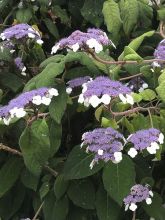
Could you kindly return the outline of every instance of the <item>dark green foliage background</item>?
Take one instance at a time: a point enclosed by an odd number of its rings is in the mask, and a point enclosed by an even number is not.
[[[102,163],[95,165],[93,169],[89,169],[93,156],[80,149],[81,137],[84,132],[99,127],[112,127],[119,130],[126,136],[140,129],[151,127],[151,119],[147,113],[135,113],[129,116],[118,117],[114,118],[100,106],[95,112],[92,108],[87,109],[77,104],[77,100],[69,98],[65,91],[65,82],[70,79],[81,76],[90,75],[90,76],[107,75],[114,79],[118,79],[140,73],[144,74],[143,79],[149,84],[149,88],[140,94],[135,94],[136,101],[142,106],[151,102],[155,103],[159,100],[160,113],[151,112],[154,127],[160,129],[165,135],[165,70],[162,68],[153,73],[150,66],[142,63],[127,65],[106,65],[96,61],[83,52],[60,52],[56,55],[50,55],[51,47],[60,39],[67,36],[76,30],[86,31],[90,27],[98,27],[105,31],[110,39],[114,42],[117,48],[107,48],[98,55],[107,60],[133,60],[140,61],[144,59],[152,59],[155,48],[162,38],[159,33],[159,27],[160,21],[165,21],[165,0],[158,5],[154,1],[152,6],[148,6],[148,0],[37,0],[33,2],[29,0],[0,0],[0,31],[14,23],[26,23],[37,26],[42,33],[43,47],[35,45],[31,48],[20,48],[18,53],[24,49],[23,58],[28,72],[27,77],[22,77],[14,65],[14,59],[7,49],[0,53],[0,105],[4,105],[23,91],[27,91],[44,86],[56,86],[60,92],[60,96],[53,100],[48,109],[44,108],[40,112],[49,112],[50,116],[34,121],[31,126],[27,126],[27,118],[14,122],[7,127],[0,122],[0,143],[22,152],[22,156],[0,151],[0,220],[19,220],[24,217],[32,219],[42,203],[42,208],[37,218],[43,220],[132,220],[132,213],[124,211],[122,200],[129,192],[130,187],[136,183],[147,183],[151,185],[155,194],[152,205],[148,206],[142,204],[138,209],[136,215],[139,220],[148,220],[153,217],[157,220],[165,220],[165,210],[162,206],[165,201],[165,169],[164,144],[161,151],[156,156],[160,160],[154,163],[148,155],[145,159],[142,155],[133,160],[126,155],[121,163],[117,165],[110,162],[106,164]],[[129,106],[116,103],[115,112],[127,110]]]

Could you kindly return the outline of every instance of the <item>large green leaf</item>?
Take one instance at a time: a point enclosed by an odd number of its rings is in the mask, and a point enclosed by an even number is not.
[[[117,3],[113,0],[108,0],[104,2],[103,9],[102,11],[104,16],[104,20],[106,25],[109,32],[112,33],[112,34],[114,40],[117,36],[118,37],[120,29],[121,29],[122,23],[121,19],[120,14],[118,3]]]
[[[139,10],[139,19],[141,23],[140,23],[142,27],[150,27],[152,23],[153,15],[153,8],[151,7],[150,6],[147,1],[143,0],[139,0],[138,2]]]
[[[150,89],[146,89],[140,93],[140,97],[141,96],[143,100],[148,101],[150,101],[156,98],[156,93],[152,90]]]
[[[69,197],[75,205],[81,207],[85,209],[94,209],[95,205],[95,191],[93,183],[89,180],[87,179],[83,179],[85,180],[75,180],[70,183],[69,187],[67,192]]]
[[[31,189],[35,191],[37,190],[38,182],[39,184],[39,179],[38,177],[33,175],[28,169],[24,169],[21,175],[21,180],[25,186],[26,187]]]
[[[118,164],[113,164],[115,163],[109,162],[105,167],[103,173],[103,180],[104,186],[110,196],[120,205],[122,205],[123,200],[125,196],[129,193],[130,189],[135,182],[135,173],[134,164],[131,159],[127,156],[124,156],[122,161]]]
[[[49,156],[50,151],[49,132],[47,124],[45,120],[40,120],[40,119],[34,122],[33,122],[31,126],[26,127],[21,136],[20,139],[19,143],[22,151],[25,164],[31,173],[32,172],[35,176],[40,175],[42,167],[46,162]]]
[[[120,6],[121,12],[121,16],[123,20],[123,27],[126,34],[127,35],[129,35],[132,30],[136,25],[138,20],[139,12],[138,1],[136,0],[121,0],[123,1],[122,6],[121,8]]]
[[[19,9],[16,13],[16,19],[21,23],[28,23],[32,17],[33,13],[32,15],[32,10],[29,8],[24,9],[26,8],[21,8],[23,9]]]
[[[58,175],[55,181],[54,186],[54,192],[57,199],[59,199],[63,196],[66,191],[68,187],[69,182],[66,180],[65,179],[63,174],[59,175]]]
[[[10,158],[2,167],[0,170],[0,198],[10,189],[12,188],[19,176],[23,166],[23,164],[20,158]]]
[[[59,86],[58,91],[59,91],[59,95],[52,100],[50,106],[49,104],[49,109],[50,115],[53,119],[55,122],[59,124],[61,121],[61,120],[66,108],[68,95],[67,95],[66,91],[66,87],[62,84],[63,85]]]
[[[79,147],[81,146],[75,146],[71,152],[70,153],[65,164],[64,169],[64,175],[66,179],[80,179],[85,177],[90,176],[99,171],[103,166],[103,164],[101,163],[94,165],[93,169],[90,169],[90,163],[91,163],[93,159],[93,155],[91,154],[87,154],[84,150]]]
[[[165,101],[165,81],[161,82],[161,83],[156,89],[157,92],[160,98],[164,103]]]
[[[120,208],[115,201],[112,200],[104,189],[102,185],[101,185],[98,190],[96,196],[96,207],[97,215],[99,219],[100,220],[118,220],[119,218],[118,219],[120,212]]]
[[[84,19],[98,27],[102,24],[103,20],[102,13],[102,8],[104,0],[85,0],[83,7],[81,9],[81,13],[84,18]]]

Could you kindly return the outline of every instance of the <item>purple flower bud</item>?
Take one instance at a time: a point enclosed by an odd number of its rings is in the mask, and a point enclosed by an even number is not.
[[[110,160],[115,163],[119,163],[122,159],[122,155],[121,151],[123,148],[123,144],[124,138],[122,134],[121,134],[117,131],[109,127],[110,128],[101,128],[95,129],[92,131],[84,133],[82,137],[83,142],[82,142],[81,146],[85,146],[84,145],[87,147],[86,150],[88,152],[92,152],[94,155],[94,159],[91,164],[90,167],[92,170],[93,165],[99,161],[99,160],[103,160],[106,162]]]
[[[133,91],[138,92],[136,91],[140,92],[144,91],[144,89],[148,88],[148,84],[142,79],[139,77],[131,79],[128,83],[124,84],[131,89]]]
[[[15,65],[16,65],[18,69],[22,71],[22,70],[24,67],[24,65],[22,61],[22,58],[18,57],[14,59]]]
[[[42,104],[47,105],[49,105],[53,96],[58,96],[58,92],[57,90],[53,88],[48,88],[44,87],[38,89],[26,92],[23,93],[14,99],[11,100],[7,105],[0,108],[0,120],[4,119],[3,120],[6,125],[8,125],[11,119],[15,117],[20,118],[24,117],[26,114],[26,108],[30,105],[38,106]]]
[[[165,60],[165,39],[163,39],[158,45],[154,53],[154,57],[157,59],[160,59]]]
[[[147,151],[151,154],[156,154],[156,150],[160,149],[159,144],[163,144],[164,140],[164,136],[159,130],[154,128],[149,128],[151,129],[137,131],[136,133],[130,135],[127,139],[127,141],[132,143],[133,145],[133,146],[128,152],[128,153],[131,157],[135,157],[137,155],[138,151],[143,151],[141,150],[147,149]]]
[[[72,50],[75,52],[80,49],[93,48],[94,48],[96,53],[102,52],[104,44],[105,45],[113,45],[112,41],[108,39],[106,33],[99,29],[91,28],[89,29],[88,29],[86,33],[78,30],[74,31],[69,37],[61,39],[60,41],[53,46],[52,50],[52,54],[58,52],[56,51],[60,49],[67,48]]]
[[[149,206],[152,202],[151,196],[152,198],[153,196],[153,192],[149,189],[147,185],[145,186],[138,184],[136,185],[134,185],[131,189],[130,194],[126,197],[124,198],[125,210],[126,212],[128,209],[128,208],[133,211],[134,211],[138,208],[137,207],[136,203],[140,203],[141,202],[146,201],[146,202]]]
[[[44,42],[41,39],[41,37],[39,33],[40,32],[38,32],[33,28],[29,25],[27,24],[18,24],[16,25],[15,25],[11,27],[4,30],[0,35],[0,37],[2,40],[11,41],[14,39],[19,40],[23,38],[28,38],[35,39],[35,40],[38,44],[42,44]]]
[[[83,84],[82,86],[83,88],[82,93],[80,94],[78,102],[80,103],[84,103],[85,107],[86,106],[92,105],[94,108],[96,107],[101,103],[102,103],[106,105],[110,104],[111,98],[119,97],[124,104],[128,103],[132,104],[134,103],[133,100],[132,96],[130,95],[131,91],[130,88],[127,87],[118,81],[114,81],[109,79],[108,77],[100,76],[93,80]]]

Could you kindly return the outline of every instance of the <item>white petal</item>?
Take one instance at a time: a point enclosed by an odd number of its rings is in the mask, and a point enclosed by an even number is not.
[[[101,102],[105,104],[106,105],[108,105],[110,103],[111,99],[111,98],[108,94],[104,94],[101,99]]]
[[[28,37],[33,39],[34,37],[35,39],[35,35],[32,33],[28,33]]]
[[[22,108],[18,108],[20,109],[17,109],[16,113],[16,117],[19,118],[21,118],[25,116],[26,114],[25,110]]]
[[[143,86],[142,88],[141,86],[138,91],[141,92],[145,91],[144,90]]]
[[[69,94],[71,94],[72,90],[72,88],[68,87],[66,89],[66,93]]]
[[[116,162],[120,162],[122,159],[122,153],[120,152],[115,152],[114,154],[115,160]]]
[[[58,96],[59,94],[57,89],[53,88],[52,88],[48,90],[49,94],[52,96]]]
[[[90,48],[94,48],[95,46],[98,42],[97,43],[96,39],[92,38],[88,40],[87,39],[86,43],[89,47]]]
[[[146,201],[146,202],[149,206],[152,202],[152,199],[151,198],[147,198]]]
[[[155,149],[156,150],[160,148],[159,144],[155,142],[152,142],[151,145],[151,147]]]
[[[148,88],[148,84],[147,83],[143,83],[142,86],[144,89]]]
[[[37,42],[37,44],[42,45],[43,44],[43,40],[39,39],[35,42]]]
[[[52,99],[44,96],[42,98],[42,104],[49,106],[48,105],[50,104],[51,100]]]
[[[58,42],[57,44],[55,44],[52,48],[51,54],[53,54],[57,52],[58,49],[59,51],[60,45]]]
[[[147,147],[147,151],[151,154],[156,154],[156,149],[150,146],[151,147]]]
[[[126,97],[127,103],[128,103],[132,105],[134,104],[134,101],[132,96],[127,94],[126,93]]]
[[[103,155],[104,151],[101,149],[98,150],[98,155]]]
[[[132,202],[130,206],[129,207],[129,208],[131,211],[135,211],[137,209],[137,205],[133,203]]]
[[[84,102],[84,98],[83,94],[80,94],[79,96],[78,103],[82,103],[81,104]]]
[[[92,106],[92,107],[96,108],[101,102],[101,100],[95,95],[94,95],[89,98],[89,102]]]
[[[125,211],[127,211],[129,207],[129,205],[128,203],[125,207]]]
[[[14,49],[9,51],[11,52],[10,53],[12,54],[16,51]]]
[[[36,105],[41,105],[42,101],[42,100],[41,96],[37,95],[38,96],[34,96],[32,100],[32,103]]]
[[[73,45],[72,44],[71,49],[75,52],[77,52],[79,48],[79,44],[77,43]]]
[[[99,53],[103,50],[103,46],[101,44],[97,43],[94,48],[95,48],[95,52],[98,53]]]
[[[149,194],[152,198],[153,196],[153,192],[151,191],[149,191]]]
[[[91,169],[92,169],[95,163],[95,159],[94,161],[93,159],[89,166],[90,168]]]
[[[9,125],[11,118],[3,118],[3,121],[5,125]]]
[[[137,150],[134,148],[130,148],[129,152],[128,150],[128,155],[133,158],[138,154]]]
[[[163,144],[164,142],[164,135],[161,133],[160,132],[158,140],[160,144]]]
[[[121,101],[125,104],[127,103],[127,101],[126,96],[125,98],[123,94],[119,94],[119,97]]]

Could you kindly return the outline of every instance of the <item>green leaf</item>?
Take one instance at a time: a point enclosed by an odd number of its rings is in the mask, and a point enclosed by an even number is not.
[[[52,35],[57,39],[59,39],[59,33],[55,23],[52,22],[54,21],[50,20],[52,19],[47,18],[43,19],[43,20],[47,28]]]
[[[101,124],[101,126],[106,127],[110,127],[116,129],[120,128],[119,127],[115,120],[116,119],[108,119],[104,117],[102,117]]]
[[[85,20],[86,20],[99,28],[103,21],[102,12],[102,8],[104,0],[85,0],[83,7],[81,9],[81,13]]]
[[[45,68],[48,64],[53,63],[58,63],[62,61],[62,59],[66,56],[59,54],[57,55],[55,55],[50,57],[46,59],[40,64],[40,68]]]
[[[134,133],[134,126],[130,123],[126,117],[123,117],[122,120],[122,125],[124,125],[130,133]]]
[[[134,102],[138,103],[142,100],[142,96],[141,95],[136,93],[133,93],[131,94],[134,100]]]
[[[52,11],[55,15],[56,17],[60,18],[61,22],[61,23],[66,24],[69,26],[70,26],[70,19],[67,13],[66,9],[62,9],[59,5],[55,5],[52,9]]]
[[[154,31],[151,31],[147,32],[131,41],[129,45],[127,45],[135,51],[137,51],[140,46],[146,37],[150,37],[154,35],[153,34],[156,32]],[[124,52],[119,56],[118,60],[122,60],[124,56]]]
[[[61,124],[61,120],[66,108],[67,104],[67,100],[68,96],[66,92],[66,87],[63,85],[62,85],[58,88],[59,94],[57,97],[53,98],[49,106],[49,110],[51,118],[56,122],[59,124],[60,122]]]
[[[56,199],[53,192],[51,191],[49,191],[49,192],[44,200],[43,211],[44,216],[44,220],[55,220],[55,213],[53,211],[55,205]]]
[[[158,20],[163,21],[165,21],[165,8],[161,8],[160,10],[157,10],[158,16]]]
[[[60,199],[65,193],[68,187],[69,182],[68,181],[64,179],[64,175],[62,174],[60,175],[58,175],[55,181],[54,186],[54,192],[57,199]]]
[[[156,94],[153,90],[149,89],[145,89],[144,91],[140,92],[140,95],[144,101],[150,101],[156,98]]]
[[[122,161],[118,164],[115,164],[111,162],[107,163],[103,171],[103,180],[104,186],[110,196],[121,206],[124,198],[129,193],[130,189],[135,182],[135,173],[134,164],[131,159],[127,156],[124,156]]]
[[[0,172],[0,198],[9,190],[12,188],[19,176],[23,166],[21,159],[17,158],[11,158],[1,167]]]
[[[21,180],[25,186],[26,187],[31,189],[35,191],[37,190],[38,182],[39,182],[39,178],[35,176],[31,173],[30,172],[28,169],[24,169],[24,171],[23,171],[21,176]]]
[[[109,1],[105,1],[104,3],[102,12],[104,16],[104,20],[106,25],[109,32],[112,33],[113,39],[117,38],[119,34],[122,24],[121,18],[120,15],[119,7],[117,3],[113,0],[107,0]]]
[[[156,89],[157,92],[160,98],[164,103],[165,101],[165,81],[161,82],[161,83]]]
[[[61,124],[57,124],[56,122],[52,120],[51,122],[50,129],[50,157],[53,157],[56,152],[57,152],[59,148],[61,143],[62,133],[62,126]]]
[[[32,12],[33,11],[29,8],[25,8],[27,9],[23,8],[21,9],[19,9],[16,13],[16,19],[21,23],[28,23],[31,19],[33,15]]]
[[[10,73],[4,73],[3,75],[2,73],[0,80],[1,84],[7,88],[11,89],[14,92],[18,92],[23,86],[23,80],[22,82],[21,78],[14,74]]]
[[[40,197],[42,201],[43,199],[48,193],[50,189],[49,183],[50,182],[47,181],[43,182],[43,183],[40,188],[39,191]]]
[[[47,124],[45,120],[40,120],[40,119],[36,121],[30,126],[26,127],[21,136],[20,139],[19,143],[22,151],[25,164],[29,171],[33,173],[34,175],[39,176],[41,172],[42,168],[42,167],[46,162],[49,156],[50,151],[49,132]]]
[[[151,27],[152,23],[153,15],[153,9],[148,3],[148,1],[142,0],[138,0],[139,12],[139,20],[138,20],[139,22],[140,20],[141,28],[143,27],[147,28],[145,27]]]
[[[69,197],[73,203],[77,206],[81,207],[85,209],[94,209],[95,207],[95,191],[93,183],[89,180],[87,179],[83,179],[85,180],[75,180],[70,183],[69,187],[67,192]]]
[[[129,35],[132,30],[136,25],[138,20],[139,12],[138,1],[136,0],[124,0],[121,9],[120,7],[121,11],[121,16],[123,20],[123,27],[126,34],[127,35]]]
[[[99,219],[100,220],[116,220],[120,219],[118,218],[120,213],[120,208],[115,201],[114,201],[109,197],[107,193],[104,189],[103,186],[100,186],[97,192],[96,197],[96,207],[97,215]]]
[[[64,197],[56,201],[54,208],[53,206],[54,219],[51,220],[65,220],[67,216],[69,209],[69,202],[67,196],[65,195]]]
[[[165,81],[165,70],[163,70],[163,71],[159,77],[158,80],[159,84],[160,84]]]
[[[65,164],[64,169],[64,173],[65,179],[80,179],[89,176],[93,175],[93,174],[98,172],[103,166],[103,164],[101,163],[94,165],[93,169],[90,169],[90,163],[91,163],[93,159],[93,155],[91,154],[87,154],[84,150],[79,147],[81,146],[75,146],[70,153]]]
[[[154,191],[154,196],[152,200],[152,204],[151,205],[143,204],[143,207],[146,213],[151,217],[155,218],[157,220],[164,220],[165,212],[165,210],[162,205],[162,200],[160,196],[156,193]]]
[[[3,46],[3,43],[0,43],[0,61],[4,61],[11,62],[12,58],[12,54],[10,53],[10,49],[7,48]]]
[[[133,49],[128,46],[127,45],[124,49],[124,60],[132,60],[139,61],[143,61],[143,58],[138,55]]]

